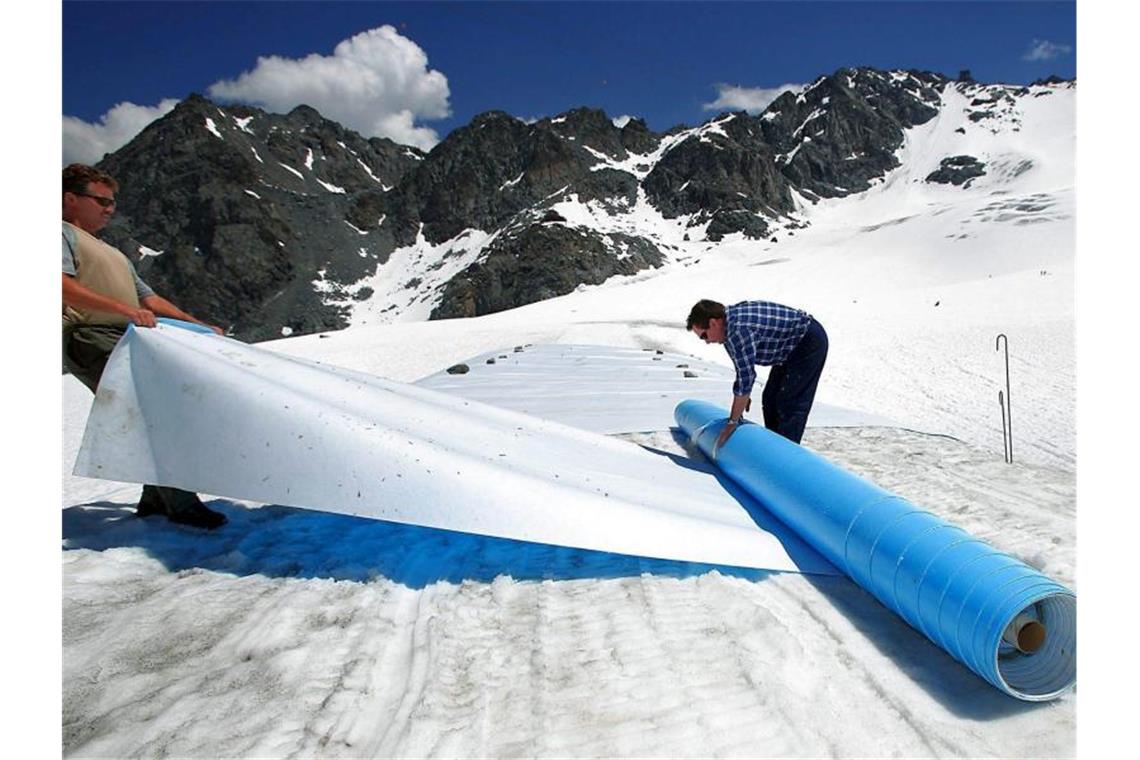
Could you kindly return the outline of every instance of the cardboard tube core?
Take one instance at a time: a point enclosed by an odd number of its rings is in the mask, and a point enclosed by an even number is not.
[[[1002,638],[1023,653],[1032,654],[1039,650],[1045,641],[1047,632],[1045,626],[1039,621],[1023,614],[1014,619],[1007,628]]]

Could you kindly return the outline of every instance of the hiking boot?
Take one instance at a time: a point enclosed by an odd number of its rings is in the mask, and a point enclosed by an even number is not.
[[[171,522],[210,530],[225,524],[228,520],[225,515],[207,508],[195,494],[174,488],[145,485],[136,512],[137,517],[143,518],[157,515],[167,517]]]
[[[211,530],[227,523],[228,519],[224,514],[210,509],[199,501],[197,504],[188,506],[168,515],[168,519],[174,523]]]
[[[142,493],[140,500],[136,508],[136,517],[143,518],[158,515],[166,516],[166,510],[163,504],[160,496],[153,487],[145,486]]]

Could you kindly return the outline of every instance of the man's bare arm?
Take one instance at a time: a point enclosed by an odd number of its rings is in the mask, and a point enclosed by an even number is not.
[[[177,307],[172,303],[158,295],[152,295],[141,299],[142,304],[148,309],[157,315],[181,320],[203,325],[220,334],[224,332],[221,328],[204,322]]]
[[[62,300],[64,305],[74,308],[122,315],[134,324],[144,327],[152,327],[156,324],[154,311],[146,307],[138,308],[98,293],[86,287],[72,276],[63,273],[62,278]]]

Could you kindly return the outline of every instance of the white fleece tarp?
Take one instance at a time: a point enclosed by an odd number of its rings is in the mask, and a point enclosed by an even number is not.
[[[328,511],[477,534],[650,557],[755,568],[834,574],[833,567],[793,537],[764,532],[707,467],[645,450],[637,445],[434,391],[290,357],[222,337],[161,325],[152,329],[129,329],[110,359],[94,401],[74,473],[119,481],[167,485],[226,497]]]
[[[592,345],[540,344],[484,353],[464,361],[470,371],[459,375],[441,371],[416,381],[416,385],[599,433],[612,434],[667,430],[672,423],[675,407],[684,400],[698,399],[724,406],[732,401],[733,368],[689,356],[650,349]],[[813,405],[808,423],[810,427],[899,426],[896,422],[881,416],[818,402]],[[758,402],[763,381],[762,377],[753,392]],[[762,417],[757,402],[754,418]]]

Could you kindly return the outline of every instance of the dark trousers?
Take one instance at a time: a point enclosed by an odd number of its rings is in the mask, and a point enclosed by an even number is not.
[[[94,393],[95,393],[109,357],[126,330],[126,326],[106,325],[82,325],[78,326],[64,326],[63,331],[63,353],[64,367]],[[201,502],[195,493],[164,486],[144,485],[140,503],[165,514],[172,514],[196,508]]]
[[[823,326],[813,318],[805,334],[784,364],[772,366],[762,394],[762,404],[765,427],[796,443],[801,441],[828,352],[828,338]]]

